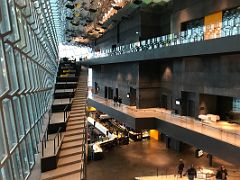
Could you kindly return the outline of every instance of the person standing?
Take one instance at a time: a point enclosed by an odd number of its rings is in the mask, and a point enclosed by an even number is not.
[[[114,106],[116,106],[118,101],[118,97],[116,96],[115,95],[113,99],[114,102]]]
[[[222,180],[227,180],[227,174],[228,176],[227,169],[223,166],[221,166],[222,170]]]
[[[189,180],[195,180],[193,179],[197,177],[197,173],[196,168],[195,170],[193,163],[189,169],[188,168],[185,174],[184,175],[188,174],[187,175]]]
[[[184,167],[184,163],[182,159],[179,160],[178,169],[178,173],[180,176],[181,179],[182,177],[182,175]]]
[[[221,166],[218,170],[216,174],[216,180],[227,180],[227,174],[228,176],[227,169],[223,166]]]
[[[120,107],[122,103],[122,99],[119,95],[118,99],[118,103],[119,107]]]

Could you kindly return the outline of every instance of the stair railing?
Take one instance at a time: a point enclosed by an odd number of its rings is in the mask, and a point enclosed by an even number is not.
[[[55,155],[57,150],[57,148],[59,148],[61,140],[62,140],[62,134],[61,130],[62,128],[60,127],[57,132],[53,139],[46,139],[46,136],[43,137],[42,144],[42,157],[48,156],[45,153],[45,151],[51,152],[47,154],[50,156]],[[53,147],[51,150],[51,146]],[[46,149],[48,148],[50,147],[50,149]]]
[[[69,105],[71,104],[67,104],[64,109],[64,122],[66,122],[68,118],[69,112]]]

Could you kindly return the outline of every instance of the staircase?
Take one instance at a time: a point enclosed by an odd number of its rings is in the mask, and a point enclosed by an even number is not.
[[[84,165],[85,157],[85,127],[86,129],[85,122],[85,108],[87,92],[87,70],[82,70],[78,81],[78,85],[72,103],[72,107],[68,117],[66,128],[66,132],[64,134],[62,145],[60,150],[58,164],[56,169],[42,173],[41,180],[51,180],[55,179],[62,180],[76,180],[85,179],[85,169]]]

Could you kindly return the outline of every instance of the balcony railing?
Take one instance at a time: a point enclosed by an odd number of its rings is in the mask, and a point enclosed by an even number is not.
[[[92,58],[98,58],[111,56],[115,56],[123,54],[149,50],[167,47],[182,44],[196,42],[219,38],[231,36],[240,34],[240,16],[238,15],[236,16],[219,23],[212,24],[205,26],[200,26],[177,33],[174,33],[158,37],[151,38],[144,40],[132,43],[125,45],[115,47],[117,48],[101,49],[100,51],[92,53]]]
[[[109,100],[105,100],[105,99],[99,96],[90,94],[89,92],[88,98],[122,112],[136,118],[143,118],[154,117],[157,119],[159,119],[179,126],[205,135],[219,140],[236,146],[240,148],[240,127],[238,124],[234,124],[222,121],[218,122],[211,122],[200,121],[192,117],[178,115],[172,113],[172,110],[167,110],[163,108],[156,108],[140,109],[136,109],[136,107],[128,106],[123,104],[119,107],[113,105],[113,101]]]

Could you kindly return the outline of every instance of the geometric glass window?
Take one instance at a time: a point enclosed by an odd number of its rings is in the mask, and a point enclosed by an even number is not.
[[[14,97],[13,100],[13,104],[16,123],[17,130],[19,139],[21,140],[21,138],[23,138],[25,134],[24,129],[23,117],[21,107],[20,102],[18,97]]]
[[[15,126],[13,110],[11,101],[8,99],[4,99],[3,102],[3,108],[4,120],[7,136],[9,148],[12,149],[17,143],[17,138]]]
[[[21,164],[21,160],[20,158],[19,151],[17,148],[14,153],[13,153],[11,157],[13,170],[14,179],[19,180],[25,179],[23,177],[23,172]]]
[[[27,153],[26,148],[25,140],[23,140],[20,145],[20,154],[22,158],[23,171],[24,177],[25,178],[29,175],[30,171],[29,170],[29,164],[28,157]]]
[[[1,114],[1,108],[0,110],[0,162],[2,162],[2,161],[7,155],[6,143],[5,141],[3,124],[2,125],[3,120]]]
[[[8,88],[8,83],[7,78],[8,80],[7,74],[7,70],[5,61],[4,50],[2,39],[0,37],[0,83],[1,81],[0,90],[0,98],[3,94],[3,93],[7,91],[9,87]]]

